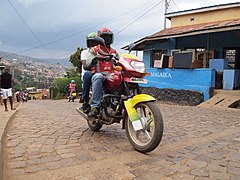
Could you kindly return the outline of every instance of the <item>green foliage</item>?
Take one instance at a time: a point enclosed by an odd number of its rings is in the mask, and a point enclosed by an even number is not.
[[[75,80],[77,91],[77,92],[81,92],[82,90],[82,82],[79,75],[81,74],[82,66],[82,64],[80,60],[80,55],[83,49],[84,48],[77,48],[77,51],[70,56],[70,60],[68,61],[75,67],[66,69],[67,75],[65,78],[59,78],[55,79],[54,83],[54,87],[52,87],[50,91],[54,93],[53,94],[52,98],[54,99],[58,99],[62,98],[66,96],[67,92],[66,86],[72,81],[70,80]]]
[[[52,99],[56,99],[56,98],[58,94],[58,88],[53,86],[52,85],[49,89],[50,93],[50,98]]]
[[[56,97],[53,98],[56,100],[58,100],[64,98],[66,95],[62,93],[58,93],[56,96]]]
[[[81,73],[82,64],[80,60],[80,55],[83,50],[83,48],[77,48],[77,51],[75,53],[71,54],[69,62],[73,64],[73,65],[76,69],[76,72],[80,72]]]
[[[66,97],[67,91],[66,86],[72,81],[70,80],[75,80],[75,83],[77,88],[77,92],[81,92],[82,90],[82,82],[80,78],[81,77],[73,77],[69,78],[59,78],[55,79],[55,83],[54,84],[56,85],[53,87],[57,89],[54,89],[54,91],[58,90],[57,95],[52,98],[57,99],[59,99],[64,97],[65,95]]]

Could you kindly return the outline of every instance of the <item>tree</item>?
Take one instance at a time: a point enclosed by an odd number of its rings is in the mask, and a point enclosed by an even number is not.
[[[73,65],[76,69],[76,72],[81,74],[82,72],[82,64],[80,60],[80,55],[83,50],[83,48],[77,48],[77,51],[75,53],[71,54],[69,62],[73,64]]]

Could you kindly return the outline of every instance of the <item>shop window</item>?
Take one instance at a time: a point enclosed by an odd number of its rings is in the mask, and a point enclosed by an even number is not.
[[[195,52],[194,55],[194,61],[199,64],[202,64],[202,66],[200,67],[207,68],[209,67],[209,61],[210,59],[214,59],[215,53],[216,52],[212,49],[207,51],[205,48],[198,47],[198,48],[187,49],[185,50],[190,50]]]
[[[152,69],[154,66],[154,62],[155,60],[160,61],[162,57],[162,54],[167,54],[167,50],[153,50],[152,54],[151,67]]]
[[[235,68],[236,58],[236,50],[234,49],[229,49],[225,50],[225,57],[228,61],[228,67],[234,69]]]

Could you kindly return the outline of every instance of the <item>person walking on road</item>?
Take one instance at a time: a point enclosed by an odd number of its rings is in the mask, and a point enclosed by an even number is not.
[[[5,67],[4,72],[1,74],[0,79],[0,87],[2,91],[2,96],[3,96],[2,98],[4,103],[5,109],[5,111],[8,111],[7,104],[7,100],[9,97],[10,102],[11,110],[15,110],[14,106],[13,108],[12,88],[12,83],[13,83],[12,79],[12,75],[9,73],[10,69],[9,67]]]

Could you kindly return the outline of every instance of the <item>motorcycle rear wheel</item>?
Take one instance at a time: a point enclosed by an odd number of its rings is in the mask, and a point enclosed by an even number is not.
[[[157,102],[143,102],[145,103],[140,103],[135,106],[135,108],[141,121],[143,128],[143,129],[135,131],[131,122],[128,116],[126,117],[125,122],[126,134],[128,139],[131,144],[136,150],[140,152],[145,153],[149,152],[153,150],[158,146],[161,141],[163,133],[163,120],[160,109],[156,103]]]

